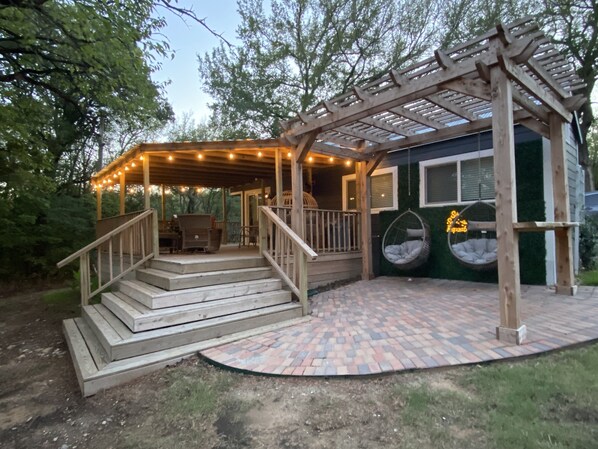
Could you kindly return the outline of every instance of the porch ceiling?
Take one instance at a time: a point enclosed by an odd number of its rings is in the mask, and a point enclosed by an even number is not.
[[[143,143],[132,148],[92,177],[92,184],[105,187],[119,183],[121,173],[125,173],[125,184],[130,185],[143,185],[143,159],[148,157],[150,185],[177,185],[199,187],[230,187],[240,185],[264,178],[275,178],[275,152],[281,149],[283,170],[289,170],[290,162],[288,155],[290,148],[284,145],[276,138],[266,140],[250,140],[203,142]],[[346,162],[336,157],[331,159],[330,156],[313,153],[306,164],[316,169]]]
[[[573,113],[584,101],[583,96],[573,96],[571,92],[584,87],[583,83],[565,57],[557,51],[529,16],[507,25],[501,25],[483,35],[446,51],[436,50],[434,56],[402,70],[395,70],[369,83],[326,101],[282,124],[285,131],[282,137],[299,147],[300,152],[312,144],[327,154],[355,154],[372,158],[378,154],[481,131],[492,127],[492,97],[501,94],[490,90],[490,68],[498,65],[513,83],[514,120],[545,136],[549,135],[549,114],[556,114],[570,123]]]

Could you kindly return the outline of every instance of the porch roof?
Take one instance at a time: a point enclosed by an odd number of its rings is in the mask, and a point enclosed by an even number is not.
[[[284,129],[283,138],[298,146],[300,152],[297,160],[302,161],[305,155],[300,153],[313,145],[332,155],[352,153],[373,158],[386,152],[420,145],[476,132],[492,128],[492,98],[502,94],[490,88],[490,68],[498,65],[513,83],[514,120],[548,138],[549,132],[549,115],[553,113],[570,123],[573,112],[585,101],[581,95],[572,96],[572,92],[585,86],[567,59],[553,46],[531,18],[527,17],[507,25],[499,25],[493,30],[447,51],[436,50],[433,57],[401,70],[393,70],[377,79],[317,105],[282,124]]]
[[[273,178],[275,173],[275,152],[281,149],[283,169],[288,170],[290,165],[288,153],[291,149],[278,139],[266,139],[262,140],[245,140],[223,141],[147,143],[138,144],[129,150],[92,176],[92,185],[105,187],[119,183],[121,173],[125,173],[125,183],[129,185],[143,185],[143,158],[149,158],[149,176],[151,185],[178,185],[204,187],[232,187],[255,181],[256,178]],[[317,168],[326,167],[345,162],[336,157],[318,154],[314,151],[308,161],[310,166]]]

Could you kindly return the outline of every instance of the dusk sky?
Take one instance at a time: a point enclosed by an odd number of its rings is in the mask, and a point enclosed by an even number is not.
[[[161,82],[171,80],[170,84],[167,88],[167,97],[175,112],[177,118],[190,111],[197,122],[208,118],[209,114],[208,104],[211,98],[201,91],[201,85],[199,80],[197,55],[205,53],[220,44],[220,40],[203,27],[187,18],[186,22],[167,12],[165,16],[168,24],[163,30],[163,34],[176,53],[173,60],[166,59],[162,61],[162,69],[153,76],[155,80]],[[234,43],[235,37],[235,31],[240,21],[237,11],[236,0],[203,1],[183,0],[176,5],[184,7],[192,7],[199,17],[206,18],[206,23],[218,33],[222,33],[229,42]]]

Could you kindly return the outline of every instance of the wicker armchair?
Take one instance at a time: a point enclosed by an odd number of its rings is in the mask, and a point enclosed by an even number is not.
[[[200,249],[206,252],[214,252],[219,250],[222,236],[222,229],[217,229],[212,227],[212,220],[210,215],[192,214],[178,215],[178,221],[181,234],[181,250]]]

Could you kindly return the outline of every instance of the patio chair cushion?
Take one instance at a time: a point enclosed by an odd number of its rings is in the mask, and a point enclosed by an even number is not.
[[[486,264],[495,261],[497,257],[497,243],[496,239],[491,239],[483,238],[481,239],[471,239],[452,245],[453,250],[458,257],[464,261],[473,264]]]
[[[386,256],[389,261],[396,264],[406,263],[415,259],[420,253],[424,243],[422,240],[409,240],[397,245],[390,245],[385,247],[384,250]]]

